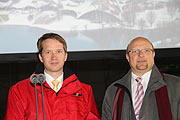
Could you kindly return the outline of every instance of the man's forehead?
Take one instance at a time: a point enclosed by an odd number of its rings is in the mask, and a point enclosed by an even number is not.
[[[129,48],[135,48],[138,47],[136,48],[141,47],[143,48],[144,47],[145,48],[147,47],[150,48],[148,47],[152,48],[152,45],[149,40],[140,38],[138,39],[136,39],[131,42],[129,46]]]

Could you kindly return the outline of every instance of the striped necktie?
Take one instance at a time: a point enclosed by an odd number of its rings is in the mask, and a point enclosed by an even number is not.
[[[53,90],[56,92],[58,92],[58,87],[59,81],[57,80],[53,80],[52,83],[54,86]]]
[[[139,120],[139,114],[140,110],[143,100],[144,96],[144,92],[143,87],[141,83],[142,79],[141,77],[137,77],[136,79],[137,83],[137,89],[135,95],[135,104],[134,109],[136,117],[136,120]]]

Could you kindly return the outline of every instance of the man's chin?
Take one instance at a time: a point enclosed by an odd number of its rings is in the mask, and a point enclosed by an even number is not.
[[[53,68],[55,69],[51,69],[48,71],[55,72],[59,72],[61,70],[57,68]]]
[[[136,69],[139,70],[147,70],[148,67],[146,66],[136,66]]]

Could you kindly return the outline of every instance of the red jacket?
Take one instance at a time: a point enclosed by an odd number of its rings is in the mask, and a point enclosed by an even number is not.
[[[93,95],[92,89],[91,86],[80,82],[75,74],[73,74],[64,80],[62,87],[59,91],[58,93],[55,93],[49,86],[45,81],[43,88],[44,96],[44,100],[45,116],[46,120],[99,120],[100,118],[96,105]],[[30,79],[29,78],[27,79],[19,82],[10,88],[8,98],[6,115],[5,116],[5,120],[37,120],[36,108],[35,95],[35,89],[34,84],[30,83]],[[39,120],[43,120],[43,110],[42,101],[41,86],[37,84],[38,106]]]

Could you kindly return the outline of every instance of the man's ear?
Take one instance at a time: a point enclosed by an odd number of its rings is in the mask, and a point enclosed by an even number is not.
[[[155,56],[155,52],[153,52],[153,59]]]
[[[129,54],[126,53],[126,58],[129,63]]]
[[[40,61],[43,63],[42,57],[40,53],[38,55]]]
[[[68,57],[68,53],[66,52],[64,61],[66,61]]]

